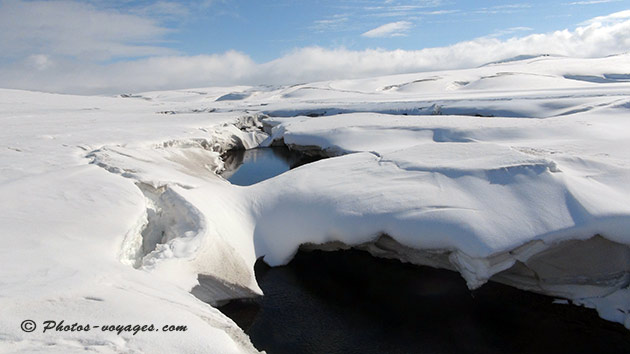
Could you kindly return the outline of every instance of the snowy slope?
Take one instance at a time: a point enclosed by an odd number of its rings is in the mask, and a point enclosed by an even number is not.
[[[253,277],[253,264],[260,256],[273,265],[287,263],[301,244],[354,245],[378,255],[458,270],[473,289],[490,278],[530,290],[564,297],[597,309],[602,317],[630,326],[630,203],[630,55],[597,59],[541,57],[462,70],[305,84],[288,87],[227,87],[144,93],[114,97],[82,97],[0,89],[0,199],[2,237],[0,279],[0,347],[9,351],[82,351],[86,348],[101,352],[256,352],[240,328],[208,304],[261,293]],[[233,186],[214,173],[222,168],[220,153],[231,148],[251,148],[277,140],[295,148],[337,156],[306,165],[250,187]],[[187,325],[188,331],[179,333],[51,332],[23,333],[19,324],[26,319],[97,325],[124,324]],[[270,136],[259,129],[264,124]]]

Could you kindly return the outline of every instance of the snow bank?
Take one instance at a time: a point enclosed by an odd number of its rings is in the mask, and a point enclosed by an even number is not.
[[[146,227],[150,206],[140,186],[149,170],[152,174],[151,184],[160,185],[160,162],[177,167],[178,173],[163,179],[189,186],[211,176],[223,184],[219,178],[191,162],[201,160],[218,161],[216,154],[194,147],[190,152],[154,147],[166,141],[189,141],[193,147],[200,139],[215,140],[216,136],[201,129],[218,128],[228,122],[236,123],[235,115],[216,114],[199,119],[198,115],[183,115],[174,120],[156,112],[163,109],[160,103],[128,98],[84,97],[0,90],[0,118],[3,123],[0,183],[2,239],[0,281],[0,306],[4,309],[0,327],[0,347],[11,352],[83,352],[87,349],[102,352],[195,353],[209,351],[238,353],[256,352],[240,329],[217,310],[193,297],[188,291],[198,283],[196,270],[184,262],[164,267],[161,272],[135,269],[126,260],[136,252],[127,249]],[[67,324],[94,325],[186,325],[187,332],[118,333],[93,329],[88,332],[41,332],[45,320],[63,321]],[[190,215],[174,185],[170,200],[175,209],[186,216]],[[93,162],[96,150],[103,152],[100,163],[116,161],[119,166],[103,169]],[[27,334],[20,327],[23,320],[33,320],[39,328]],[[188,250],[173,244],[176,255],[184,254]]]
[[[384,257],[458,270],[472,289],[491,279],[534,291],[561,296],[598,310],[601,317],[630,326],[628,297],[630,246],[630,140],[627,117],[630,106],[630,84],[625,79],[630,67],[627,55],[599,59],[535,58],[465,70],[317,83],[284,88],[254,87],[213,88],[145,93],[112,97],[82,97],[0,89],[0,117],[3,127],[0,140],[0,225],[2,229],[0,304],[6,310],[0,322],[0,342],[11,351],[74,352],[87,348],[103,352],[256,352],[237,325],[210,306],[230,298],[260,295],[252,269],[259,256],[274,265],[287,263],[301,245],[325,248],[354,246]],[[233,186],[215,174],[224,167],[219,155],[228,149],[268,145],[275,142],[336,157],[309,164],[249,187]],[[102,332],[24,333],[19,326],[25,319],[101,324],[187,325],[186,333],[121,333]]]

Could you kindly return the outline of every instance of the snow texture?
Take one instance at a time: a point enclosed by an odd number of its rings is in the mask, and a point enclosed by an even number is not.
[[[211,306],[231,298],[261,295],[252,271],[259,256],[272,265],[287,264],[301,245],[327,249],[354,246],[380,256],[459,271],[472,289],[492,280],[566,299],[597,310],[602,318],[630,326],[630,124],[630,55],[621,55],[598,59],[573,59],[546,56],[493,64],[474,69],[313,83],[286,87],[232,87],[143,93],[113,97],[86,97],[0,89],[0,118],[3,127],[0,142],[0,223],[2,230],[0,281],[0,345],[10,351],[78,352],[87,349],[102,352],[256,352],[246,336],[234,323]],[[334,157],[308,164],[252,186],[234,186],[216,174],[223,169],[221,153],[234,148],[250,148],[282,142],[295,149]],[[93,324],[184,324],[188,332],[123,334],[105,332],[23,333],[19,324],[27,318],[40,323],[50,319]]]

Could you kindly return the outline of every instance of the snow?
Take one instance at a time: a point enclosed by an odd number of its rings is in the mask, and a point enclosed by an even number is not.
[[[69,96],[2,90],[2,160],[0,218],[3,232],[1,254],[2,260],[0,300],[3,309],[1,337],[3,350],[33,352],[37,350],[62,353],[83,351],[87,348],[102,352],[200,352],[212,347],[222,352],[253,352],[253,347],[232,321],[190,295],[189,290],[196,282],[196,274],[180,265],[171,280],[146,271],[139,271],[120,261],[123,241],[136,235],[146,221],[145,198],[132,179],[121,178],[90,162],[86,155],[100,146],[145,146],[170,139],[212,138],[199,127],[213,127],[233,120],[232,115],[215,115],[200,122],[196,116],[172,118],[155,114],[161,104],[118,98]],[[27,319],[35,320],[39,327],[46,320],[95,325],[123,324],[188,325],[187,333],[147,333],[119,335],[95,330],[85,333],[61,333],[21,332],[20,323]]]
[[[458,270],[472,289],[491,279],[559,297],[596,309],[601,317],[630,326],[630,233],[630,129],[627,117],[630,107],[629,54],[598,59],[538,57],[462,70],[304,84],[288,87],[229,87],[143,93],[113,97],[86,97],[0,89],[0,199],[0,223],[2,234],[0,281],[0,342],[9,351],[77,352],[86,349],[102,352],[256,352],[243,332],[212,306],[230,298],[260,294],[252,269],[259,256],[272,265],[287,264],[301,245],[350,245],[369,250],[372,254]],[[249,187],[234,186],[216,174],[224,167],[219,155],[230,148],[251,148],[280,141],[294,148],[336,156],[305,165]],[[186,325],[189,331],[181,333],[42,332],[24,333],[19,324],[25,320],[64,320],[68,323]]]

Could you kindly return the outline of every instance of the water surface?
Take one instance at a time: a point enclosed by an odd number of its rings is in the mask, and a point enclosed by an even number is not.
[[[225,170],[221,175],[233,184],[237,185],[246,186],[274,177],[291,169],[316,160],[319,158],[306,156],[298,152],[289,150],[287,147],[279,146],[280,147],[259,148],[247,150],[231,150],[225,153],[222,157],[225,164]]]
[[[288,266],[270,268],[261,261],[256,264],[256,277],[266,296],[250,301],[234,301],[220,309],[245,330],[256,347],[270,354],[287,353],[458,353],[570,353],[574,354],[615,353],[630,353],[630,332],[620,325],[601,320],[594,310],[573,306],[553,304],[554,299],[491,282],[474,291],[469,291],[460,275],[454,272],[410,265],[391,260],[379,259],[361,251],[313,252],[300,251]]]

